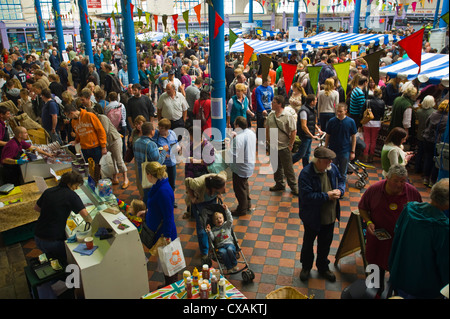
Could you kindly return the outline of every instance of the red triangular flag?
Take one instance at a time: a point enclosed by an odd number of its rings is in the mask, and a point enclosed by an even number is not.
[[[215,15],[215,26],[214,39],[215,39],[219,32],[219,28],[223,25],[224,21],[223,20],[217,12],[216,10]]]
[[[89,24],[89,19],[87,14],[85,12],[85,15],[86,23]]]
[[[107,22],[110,29],[110,31],[112,27],[111,26],[111,17],[109,17],[108,19],[107,17]]]
[[[251,46],[247,45],[244,41],[244,59],[243,61],[244,65],[244,69],[248,63],[249,62],[254,50]]]
[[[158,27],[158,16],[156,15],[153,16],[155,23],[155,31],[157,31]]]
[[[194,10],[196,13],[199,24],[200,26],[201,24],[201,4],[199,4],[195,6],[194,9]]]
[[[132,21],[133,19],[134,5],[130,2],[130,7],[131,17]]]
[[[172,14],[173,24],[174,28],[176,33],[177,33],[178,27],[178,14],[174,14],[173,16]]]
[[[283,63],[281,63],[283,76],[284,77],[285,87],[287,95],[288,96],[289,96],[289,92],[291,87],[292,81],[294,77],[297,70],[297,65],[293,64]]]
[[[419,70],[418,75],[420,72],[421,67],[422,47],[424,31],[424,27],[422,29],[403,39],[398,42],[398,45],[403,48],[406,52],[409,58],[413,61],[419,66]]]

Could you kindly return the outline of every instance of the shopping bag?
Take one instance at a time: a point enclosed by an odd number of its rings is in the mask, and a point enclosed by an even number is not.
[[[110,178],[112,179],[115,172],[114,161],[113,163],[111,152],[108,151],[107,154],[103,155],[101,159],[100,160],[99,164],[101,168],[101,174],[102,178]]]
[[[158,247],[158,253],[161,266],[165,275],[170,277],[177,273],[186,267],[186,264],[180,240],[181,239],[177,238],[166,246]]]

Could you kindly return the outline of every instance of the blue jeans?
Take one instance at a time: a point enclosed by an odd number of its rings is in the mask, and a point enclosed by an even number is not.
[[[88,158],[93,158],[94,162],[98,165],[102,156],[102,150],[100,146],[99,146],[91,149],[82,149],[82,153],[84,158],[86,162],[88,162]]]
[[[231,269],[237,265],[236,254],[236,249],[234,245],[235,244],[224,244],[224,245],[218,248],[218,253],[221,257],[224,264],[227,269]]]
[[[200,251],[202,256],[208,255],[209,248],[208,235],[203,227],[207,225],[202,225],[199,217],[201,212],[206,205],[213,204],[217,202],[216,198],[212,199],[212,200],[205,202],[194,204],[191,205],[191,210],[194,217],[196,221],[196,227],[197,235],[199,246]]]
[[[301,158],[302,160],[303,167],[304,167],[309,164],[309,161],[311,150],[312,139],[310,138],[302,137],[301,140],[302,141],[298,150],[297,153],[293,154],[292,159],[293,164],[297,163]]]
[[[338,168],[341,175],[345,180],[347,176],[347,168],[348,166],[350,153],[348,152],[344,152],[346,153],[336,153],[336,157],[333,161],[333,162]]]
[[[67,258],[64,241],[60,240],[45,240],[35,236],[35,242],[37,247],[44,253],[45,253],[48,259],[51,258],[58,259],[61,263],[66,264],[67,264]]]

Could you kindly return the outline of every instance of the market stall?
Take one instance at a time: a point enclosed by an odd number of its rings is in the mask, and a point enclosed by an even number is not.
[[[154,291],[142,296],[142,299],[188,299],[186,290],[185,285],[185,280],[183,279],[172,284]],[[247,299],[238,289],[229,282],[226,278],[222,277],[225,281],[225,296],[221,298],[219,292],[214,294],[210,292],[208,299]],[[200,295],[199,286],[192,288],[192,299],[200,299]]]
[[[298,39],[299,43],[312,45],[317,46],[330,47],[338,45],[344,45],[348,46],[355,45],[362,45],[367,46],[372,44],[375,45],[387,44],[398,41],[402,39],[402,37],[390,34],[368,34],[352,33],[330,32],[322,32],[314,36],[305,38]]]
[[[390,65],[380,68],[380,76],[388,76],[391,78],[399,77],[406,80],[411,80],[418,77],[420,81],[424,83],[427,82],[434,84],[442,83],[444,86],[448,87],[449,83],[449,54],[422,53],[420,72],[418,75],[419,70],[419,66],[409,58],[402,59]]]

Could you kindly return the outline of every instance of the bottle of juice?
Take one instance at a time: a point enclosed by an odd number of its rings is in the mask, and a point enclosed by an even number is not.
[[[188,277],[186,278],[185,289],[187,293],[187,298],[190,299],[192,298],[192,278],[190,277]]]
[[[207,286],[206,284],[202,284],[200,288],[200,299],[208,299],[209,295]]]
[[[193,281],[193,285],[194,287],[198,287],[199,275],[199,273],[196,267],[195,266],[193,273],[192,272]]]
[[[218,289],[218,281],[216,276],[214,275],[212,275],[211,278],[211,294],[215,295],[216,293],[217,295]]]
[[[226,287],[226,283],[224,278],[222,278],[219,282],[219,294],[220,298],[226,298],[226,294],[225,289]]]
[[[210,276],[210,273],[208,264],[204,264],[202,270],[202,275],[203,279],[209,280]]]

